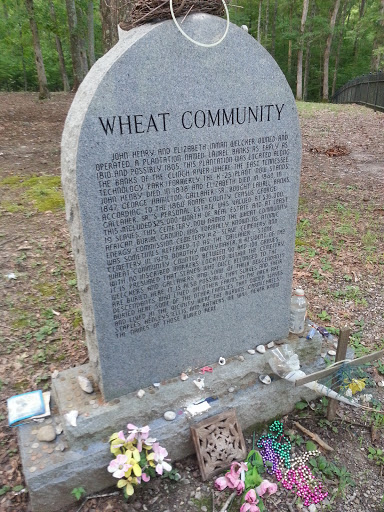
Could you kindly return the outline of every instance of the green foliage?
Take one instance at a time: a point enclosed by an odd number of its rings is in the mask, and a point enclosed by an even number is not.
[[[83,497],[82,496],[86,494],[86,492],[84,488],[82,487],[75,487],[71,492],[71,494],[77,499],[75,500],[79,500]]]
[[[353,481],[351,473],[347,471],[347,470],[344,466],[340,467],[336,466],[333,462],[329,462],[325,457],[321,456],[319,457],[310,459],[309,463],[312,467],[313,473],[318,476],[322,477],[324,479],[333,480],[337,480],[339,485],[338,490],[338,494],[343,494],[347,486],[355,486],[355,482]]]
[[[297,53],[301,44],[300,26],[302,11],[302,2],[293,2],[289,0],[281,0],[277,3],[246,0],[237,0],[234,4],[229,6],[230,21],[238,25],[247,25],[250,34],[257,39],[258,28],[259,4],[261,8],[260,31],[260,42],[275,58],[285,74],[293,90],[296,86],[296,73]],[[367,1],[364,15],[360,17],[359,12],[360,0],[352,0],[348,4],[346,21],[342,27],[342,8],[340,8],[335,29],[330,61],[329,80],[331,86],[335,65],[339,38],[342,37],[336,81],[336,89],[350,79],[369,72],[373,55],[383,53],[380,37],[380,1]],[[32,37],[24,1],[2,0],[4,14],[0,19],[0,90],[38,90],[38,85],[34,57]],[[61,39],[67,73],[70,79],[72,72],[70,48],[65,2],[58,0],[53,0],[56,17],[56,23],[51,19],[49,2],[42,0],[34,0],[34,8],[49,87],[51,91],[63,89],[55,40],[56,35]],[[334,0],[324,0],[310,6],[303,39],[305,61],[307,45],[310,45],[309,75],[307,101],[320,101],[325,43],[330,30],[329,23]],[[102,56],[102,34],[99,2],[94,2],[95,58]],[[87,40],[87,0],[76,0],[78,23],[78,33],[82,39]],[[292,47],[292,59],[288,58],[288,46]]]
[[[1,203],[2,207],[7,211],[15,211],[14,206],[16,207],[16,211],[23,210],[32,203],[37,210],[41,212],[60,209],[64,207],[64,201],[61,189],[61,181],[59,176],[33,176],[27,178],[23,176],[13,176],[5,178],[0,181],[0,186],[6,186],[14,188],[19,188],[23,190],[22,194],[17,205],[13,205],[13,203]]]
[[[382,466],[384,466],[384,453],[382,449],[372,447],[368,447],[368,459],[374,461],[377,465]]]
[[[323,310],[322,311],[322,312],[317,315],[322,321],[329,321],[331,320],[331,316],[329,315],[327,311]]]
[[[311,441],[308,441],[306,444],[306,450],[310,452],[311,451],[315,451],[317,449],[317,445]]]

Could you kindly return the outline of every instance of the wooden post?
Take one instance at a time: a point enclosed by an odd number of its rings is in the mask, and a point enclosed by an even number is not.
[[[336,354],[335,362],[341,361],[346,359],[346,355],[347,351],[350,334],[350,328],[345,327],[340,330],[340,334]],[[327,419],[331,421],[335,418],[336,414],[337,404],[338,403],[336,399],[329,399],[329,402],[327,410]],[[339,391],[336,385],[338,379],[334,378],[330,387],[335,391]]]

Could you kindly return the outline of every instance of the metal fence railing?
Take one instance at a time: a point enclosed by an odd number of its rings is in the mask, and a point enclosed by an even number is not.
[[[376,73],[371,73],[358,77],[348,82],[335,92],[331,100],[334,103],[353,103],[362,104],[375,109],[376,110],[384,111],[384,72],[378,72]]]

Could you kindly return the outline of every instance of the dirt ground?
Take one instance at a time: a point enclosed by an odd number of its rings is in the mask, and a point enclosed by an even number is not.
[[[19,457],[15,430],[7,426],[6,399],[13,395],[37,389],[49,389],[51,372],[87,362],[73,261],[60,188],[60,138],[67,111],[73,98],[71,94],[55,93],[49,102],[39,102],[36,94],[0,93],[0,284],[2,289],[0,320],[0,511],[26,512],[29,508]],[[332,332],[345,324],[352,329],[351,342],[357,357],[384,347],[384,140],[384,114],[358,106],[299,104],[303,143],[303,160],[293,286],[303,286],[309,302],[309,316],[318,324],[329,327]],[[285,431],[291,431],[296,451],[302,451],[308,438],[297,429],[293,422],[298,421],[333,447],[334,451],[325,454],[329,471],[323,476],[329,493],[328,500],[318,509],[338,512],[383,511],[384,482],[382,476],[384,458],[367,456],[374,450],[383,449],[383,415],[340,406],[336,421],[326,422],[322,404],[304,404],[284,420]],[[182,478],[178,483],[162,480],[151,482],[127,503],[120,496],[105,496],[78,503],[72,510],[94,511],[147,510],[153,512],[212,510],[212,498],[217,512],[228,495],[213,490],[213,481],[201,482],[196,459],[191,457],[175,464]],[[268,512],[302,510],[302,506],[293,495],[280,487],[279,492],[267,500]],[[372,382],[384,380],[384,360],[371,370]],[[378,408],[384,400],[383,388],[375,387],[369,390],[377,401],[373,405]],[[230,510],[238,510],[238,500]]]

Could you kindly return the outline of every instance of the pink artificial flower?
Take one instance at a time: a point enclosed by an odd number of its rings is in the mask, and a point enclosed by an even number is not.
[[[157,464],[155,469],[157,473],[161,475],[163,474],[163,470],[170,471],[172,470],[172,466],[165,461],[171,459],[165,459],[166,456],[167,458],[168,453],[166,449],[160,446],[159,443],[154,443],[152,447],[154,454],[154,460]]]
[[[143,472],[141,476],[142,480],[145,482],[149,482],[150,480],[150,476],[149,476],[145,473]]]
[[[277,490],[277,485],[267,480],[263,480],[259,486],[256,489],[257,494],[261,497],[265,494],[267,496],[274,494]]]
[[[148,439],[149,431],[150,430],[149,426],[145,426],[141,428],[137,427],[136,426],[132,424],[128,424],[127,427],[129,434],[127,441],[130,442],[134,441],[134,439],[137,439],[137,448],[140,453],[142,450],[142,442]]]
[[[229,471],[224,477],[220,477],[216,479],[215,484],[216,489],[221,491],[227,487],[231,489],[235,489],[238,495],[242,494],[245,488],[244,479],[245,481],[245,473],[248,469],[247,464],[243,463],[233,462]]]
[[[216,479],[214,484],[216,489],[220,491],[221,491],[228,487],[228,481],[225,475]]]
[[[246,493],[245,497],[245,501],[241,507],[239,512],[260,512],[260,510],[257,504],[259,501],[257,498],[256,493],[254,489],[252,489]]]
[[[128,457],[125,455],[120,454],[118,455],[117,455],[116,459],[112,460],[107,468],[108,472],[113,473],[113,477],[120,479],[124,477],[124,475],[132,466],[128,464]]]

